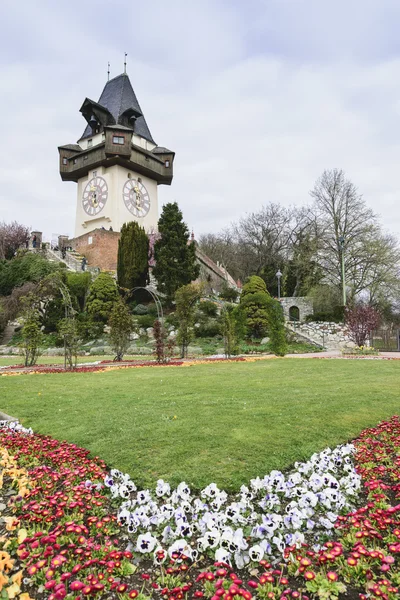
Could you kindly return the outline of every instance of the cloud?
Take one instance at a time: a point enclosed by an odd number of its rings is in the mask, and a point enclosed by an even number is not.
[[[245,3],[209,0],[197,4],[181,1],[141,3],[127,0],[71,2],[67,11],[64,5],[48,1],[6,2],[0,63],[2,131],[2,159],[0,163],[0,207],[2,220],[16,219],[49,234],[73,232],[76,201],[75,184],[60,182],[57,145],[77,141],[85,124],[78,110],[86,96],[97,100],[104,85],[108,59],[114,76],[122,71],[123,52],[128,51],[128,72],[156,142],[176,150],[173,186],[159,188],[160,202],[177,200],[189,225],[197,234],[217,230],[269,201],[298,205],[308,202],[308,191],[325,168],[343,168],[375,211],[381,214],[385,226],[400,234],[397,167],[400,154],[397,129],[400,114],[399,51],[394,25],[400,14],[398,2],[349,0],[326,3],[309,0],[251,0]]]

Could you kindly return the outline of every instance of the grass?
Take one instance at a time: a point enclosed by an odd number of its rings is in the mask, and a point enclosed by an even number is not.
[[[78,444],[103,457],[108,463],[130,473],[140,485],[150,485],[161,477],[173,483],[185,480],[197,489],[213,481],[228,490],[236,490],[253,476],[263,475],[273,468],[285,468],[297,460],[307,459],[312,452],[352,439],[363,429],[398,412],[400,361],[360,361],[301,359],[271,359],[257,362],[204,364],[188,367],[151,367],[98,373],[39,375],[0,377],[0,409],[16,417],[36,431]]]

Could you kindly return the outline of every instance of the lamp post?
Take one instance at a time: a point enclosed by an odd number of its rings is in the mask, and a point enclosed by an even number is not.
[[[278,300],[280,300],[280,282],[282,275],[282,274],[278,268],[276,275],[278,282]]]
[[[345,273],[345,240],[344,235],[340,236],[338,240],[341,251],[341,268],[342,284],[343,306],[346,306],[346,294]]]

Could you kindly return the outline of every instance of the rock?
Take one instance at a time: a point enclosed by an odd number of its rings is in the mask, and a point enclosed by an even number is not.
[[[106,325],[104,327],[104,333],[109,334],[111,330],[110,326]]]
[[[192,354],[202,355],[203,353],[203,351],[201,347],[192,346],[188,346],[187,352],[189,353],[187,354]]]
[[[49,348],[45,350],[42,352],[43,356],[63,356],[64,354],[64,348]]]
[[[171,330],[169,333],[168,338],[171,339],[175,339],[177,335],[176,331],[175,330]]]
[[[146,329],[146,333],[149,338],[154,338],[154,331],[153,327],[150,327]]]
[[[132,340],[136,340],[140,338],[138,337],[140,337],[138,333],[134,332],[130,334],[129,339]]]
[[[146,329],[142,328],[140,328],[138,332],[140,338],[141,337],[145,337],[146,335]]]
[[[269,337],[265,337],[261,340],[261,344],[265,344],[269,343],[270,339]]]
[[[348,348],[356,348],[357,346],[353,341],[349,341],[345,343],[345,347]]]
[[[90,349],[90,355],[101,355],[105,354],[104,349],[106,347],[102,346],[95,346]]]
[[[140,355],[152,355],[153,353],[153,349],[149,347],[141,346],[143,347],[139,347],[136,349],[136,353]]]

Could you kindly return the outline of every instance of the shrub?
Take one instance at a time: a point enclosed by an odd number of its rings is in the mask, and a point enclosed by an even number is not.
[[[193,329],[195,310],[195,301],[201,296],[203,288],[201,284],[190,283],[190,284],[180,287],[177,291],[175,296],[176,308],[176,314],[179,321],[179,326],[177,340],[181,347],[181,356],[182,358],[186,356],[188,346],[193,336]]]
[[[345,313],[345,319],[350,339],[360,347],[365,345],[366,341],[370,338],[372,331],[378,327],[380,320],[380,314],[372,307],[367,305],[359,304],[355,306],[346,308]]]
[[[143,315],[137,315],[135,319],[141,328],[147,329],[148,328],[153,327],[154,320],[154,316],[147,314]]]
[[[179,326],[179,320],[175,312],[171,312],[165,319],[166,323],[167,323],[173,327],[176,328]]]
[[[205,315],[209,317],[216,317],[218,313],[218,306],[213,302],[209,300],[204,300],[199,303],[199,310]]]
[[[221,334],[221,325],[218,321],[214,320],[201,323],[200,326],[195,328],[196,337],[213,337]]]
[[[267,309],[270,296],[267,291],[265,283],[259,276],[251,276],[243,288],[240,303],[241,308],[246,316],[246,324],[249,336],[262,337],[266,334],[268,323],[268,313]]]
[[[101,272],[98,276],[92,283],[87,301],[86,308],[89,315],[94,321],[99,321],[103,323],[107,323],[115,301],[117,300],[118,292],[115,281],[110,274]]]
[[[148,314],[148,309],[146,305],[143,304],[139,304],[132,309],[133,314],[138,315],[144,315]]]
[[[229,302],[236,302],[238,298],[239,294],[239,293],[236,289],[229,287],[225,282],[222,287],[219,295],[221,299],[223,299]]]
[[[40,354],[40,347],[42,340],[42,333],[40,327],[40,316],[38,310],[28,305],[27,301],[26,307],[21,335],[22,340],[20,346],[24,359],[25,366],[31,366],[35,365]]]

